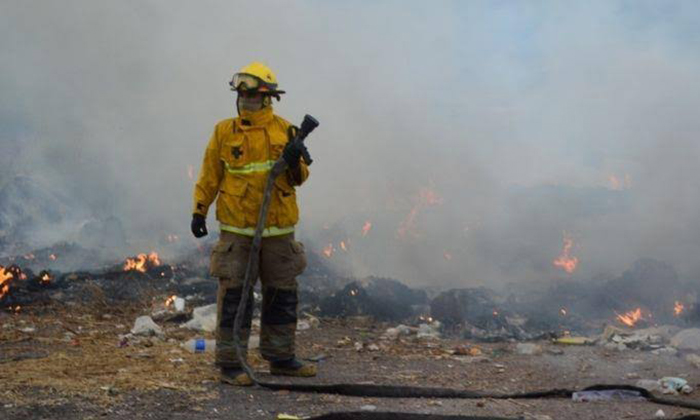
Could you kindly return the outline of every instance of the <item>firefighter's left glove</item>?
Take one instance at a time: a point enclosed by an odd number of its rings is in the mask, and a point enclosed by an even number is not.
[[[200,238],[207,235],[208,233],[206,225],[206,217],[200,214],[195,213],[192,218],[191,227],[192,233],[196,238]]]
[[[306,147],[303,142],[290,141],[286,145],[283,151],[283,157],[286,162],[291,169],[295,169],[299,167],[300,162],[300,158],[303,156],[307,164],[310,164],[311,162],[310,156]]]

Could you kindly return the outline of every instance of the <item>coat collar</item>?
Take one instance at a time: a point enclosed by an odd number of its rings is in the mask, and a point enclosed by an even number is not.
[[[265,126],[271,122],[273,118],[273,110],[271,106],[268,106],[260,110],[252,112],[248,111],[242,111],[240,116],[236,120],[238,127],[244,130],[258,127],[257,128]]]

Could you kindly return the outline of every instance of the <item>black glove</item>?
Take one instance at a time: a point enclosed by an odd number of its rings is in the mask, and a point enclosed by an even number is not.
[[[208,233],[206,225],[206,217],[200,214],[194,213],[192,219],[191,226],[191,230],[193,234],[196,238],[200,238],[207,235]]]
[[[291,169],[296,169],[299,165],[300,159],[303,155],[307,164],[310,164],[311,160],[307,149],[303,142],[299,141],[297,142],[291,141],[286,144],[282,155],[284,159],[288,165]]]

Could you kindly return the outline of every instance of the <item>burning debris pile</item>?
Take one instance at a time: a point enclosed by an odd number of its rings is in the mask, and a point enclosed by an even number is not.
[[[426,307],[428,300],[426,292],[412,289],[396,280],[370,277],[366,279],[349,283],[343,289],[321,301],[319,313],[323,316],[337,317],[358,316],[369,315],[378,320],[400,322],[426,313]]]

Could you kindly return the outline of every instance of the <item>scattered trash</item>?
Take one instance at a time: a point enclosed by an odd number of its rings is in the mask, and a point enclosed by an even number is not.
[[[355,342],[354,345],[355,350],[359,352],[359,351],[363,350],[364,346],[363,343],[359,342]]]
[[[677,355],[678,351],[676,348],[672,347],[663,347],[652,351],[653,354],[658,355],[668,355],[673,356]]]
[[[692,393],[694,389],[688,383],[685,379],[674,377],[665,377],[659,380],[642,379],[636,382],[636,386],[645,389],[650,392],[658,392],[664,394],[676,395],[680,392],[681,393],[688,394]]]
[[[378,408],[374,405],[364,405],[360,407],[361,412],[362,411],[374,411]]]
[[[185,299],[184,299],[180,297],[176,297],[174,300],[173,305],[176,312],[184,312],[185,308]]]
[[[213,352],[216,347],[216,340],[210,339],[206,339],[198,338],[196,339],[191,339],[181,344],[182,347],[190,352],[194,353]]]
[[[569,345],[590,345],[594,343],[594,341],[587,337],[574,336],[576,337],[563,337],[553,340],[554,344]]]
[[[655,418],[665,418],[666,416],[665,412],[661,409],[659,409],[654,415]]]
[[[614,400],[629,401],[646,401],[639,391],[620,389],[614,389],[610,390],[590,391],[584,391],[574,392],[571,399],[575,402],[608,401]]]
[[[424,323],[419,325],[417,334],[417,338],[427,338],[436,339],[440,338],[440,334],[439,330],[442,324],[438,321],[434,321],[428,325]]]
[[[373,343],[367,346],[367,350],[372,351],[378,351],[380,350],[379,346]]]
[[[217,304],[211,304],[204,306],[198,307],[193,310],[193,318],[182,326],[186,328],[199,331],[212,332],[216,329]]]
[[[307,361],[315,362],[319,362],[327,359],[328,357],[328,355],[324,354],[320,354],[316,355],[306,358]]]
[[[663,377],[660,381],[662,385],[665,389],[668,389],[686,394],[689,394],[693,392],[693,388],[688,384],[687,380],[681,378],[675,377]]]
[[[518,343],[516,346],[516,350],[518,354],[525,355],[533,355],[542,353],[542,349],[539,345],[532,343]]]
[[[635,386],[642,388],[650,392],[662,392],[664,388],[659,380],[655,380],[645,379],[641,379],[636,382]]]
[[[308,330],[312,327],[311,326],[307,321],[303,320],[299,320],[297,324],[297,331],[303,331]]]
[[[276,418],[276,420],[302,420],[302,417],[286,414],[278,414]]]
[[[260,347],[260,335],[258,334],[254,334],[249,337],[248,344],[248,349],[255,349]]]
[[[409,336],[412,332],[412,328],[402,324],[394,328],[388,328],[384,334],[385,339],[394,340],[401,336]]]
[[[131,333],[135,335],[146,336],[161,336],[164,334],[162,329],[154,322],[150,316],[139,316],[135,321],[134,327],[131,329]]]

